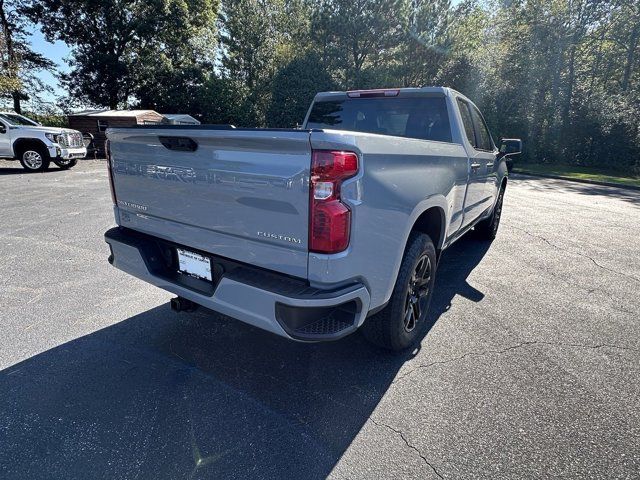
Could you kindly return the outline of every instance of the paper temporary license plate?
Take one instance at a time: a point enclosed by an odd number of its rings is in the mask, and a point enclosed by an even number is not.
[[[177,251],[179,265],[178,271],[200,278],[212,281],[211,264],[209,258],[196,253],[178,248]]]

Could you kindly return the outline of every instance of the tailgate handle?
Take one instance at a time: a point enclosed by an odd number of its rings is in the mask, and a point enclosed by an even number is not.
[[[158,138],[164,147],[170,150],[178,151],[182,151],[195,152],[199,146],[195,141],[188,137],[164,136],[159,136]]]

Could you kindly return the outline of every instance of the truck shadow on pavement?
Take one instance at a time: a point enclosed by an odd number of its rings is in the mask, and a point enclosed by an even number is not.
[[[157,478],[326,478],[368,420],[405,361],[417,352],[391,356],[368,345],[358,333],[336,343],[304,344],[290,342],[207,311],[177,315],[165,304],[96,332],[51,349],[0,372],[0,478]],[[487,252],[488,244],[464,238],[446,253],[447,257],[439,274],[430,322],[434,324],[458,294],[480,302],[484,295],[466,284],[466,278]],[[422,348],[428,347],[428,336],[422,340]]]
[[[526,186],[542,193],[556,194],[560,192],[573,193],[584,195],[600,197],[604,196],[621,200],[637,205],[640,201],[640,190],[622,187],[607,186],[583,183],[565,180],[526,176],[516,174],[509,182],[514,182],[514,184]]]

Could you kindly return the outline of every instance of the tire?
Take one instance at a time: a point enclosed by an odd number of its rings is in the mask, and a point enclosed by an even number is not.
[[[28,172],[39,172],[47,170],[50,164],[50,160],[48,152],[45,148],[38,146],[26,146],[19,153],[19,160],[24,169]]]
[[[502,187],[499,192],[497,201],[493,211],[490,217],[480,222],[475,226],[474,230],[477,236],[482,239],[491,241],[496,238],[498,229],[500,222],[503,204],[503,200],[505,191],[505,187]]]
[[[73,159],[65,160],[57,159],[53,161],[59,168],[63,170],[67,170],[73,167],[77,164],[77,159]]]
[[[376,345],[394,351],[402,351],[412,346],[423,337],[428,328],[427,318],[435,281],[436,265],[436,253],[434,245],[431,239],[428,235],[418,232],[412,232],[409,239],[390,301],[384,309],[365,321],[362,330],[366,339]],[[420,267],[428,269],[416,285],[415,279],[421,276],[418,271]]]

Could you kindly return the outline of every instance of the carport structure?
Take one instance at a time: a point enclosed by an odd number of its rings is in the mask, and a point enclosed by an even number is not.
[[[86,110],[68,116],[69,127],[79,131],[83,134],[90,133],[94,139],[94,145],[98,152],[103,152],[106,138],[105,133],[106,129],[110,127],[126,127],[149,124],[158,124],[166,121],[164,116],[153,110]]]

